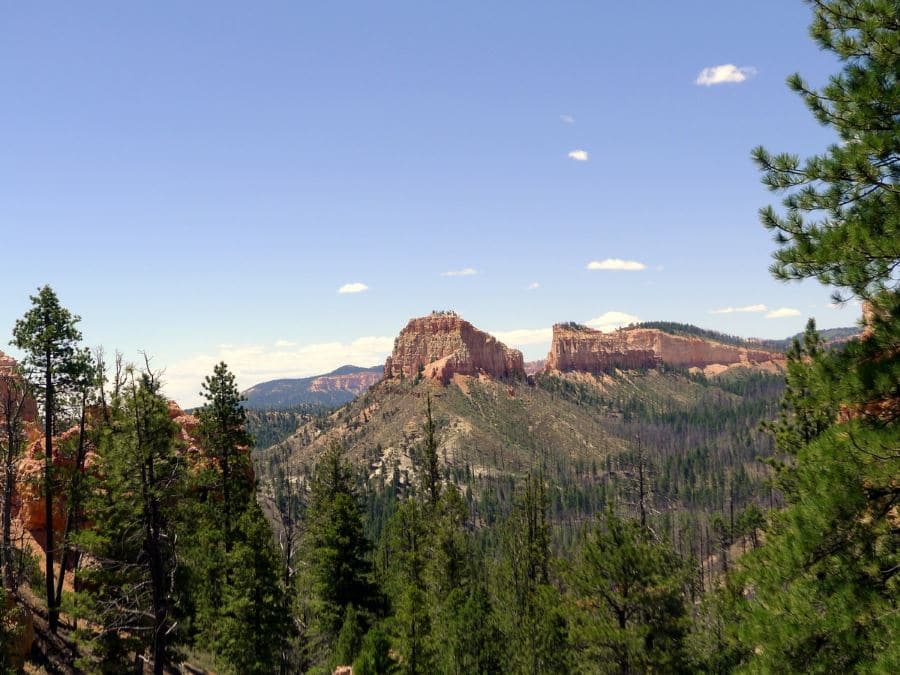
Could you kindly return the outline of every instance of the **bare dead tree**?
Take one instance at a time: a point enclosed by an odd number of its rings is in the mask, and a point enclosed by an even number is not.
[[[283,469],[282,475],[276,477],[277,482],[274,486],[274,498],[276,515],[279,521],[279,542],[283,555],[283,581],[286,589],[290,589],[295,572],[294,559],[301,532],[301,513],[304,503],[304,489],[303,482],[299,474],[297,462],[291,455],[290,448],[285,445],[278,448],[282,458],[279,464]]]

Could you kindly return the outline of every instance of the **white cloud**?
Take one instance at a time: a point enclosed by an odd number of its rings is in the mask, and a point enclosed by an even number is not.
[[[448,277],[471,276],[477,275],[477,270],[473,268],[469,267],[464,269],[446,271],[441,273],[441,276]]]
[[[765,319],[773,319],[791,317],[800,316],[801,312],[797,309],[793,308],[783,307],[766,313]]]
[[[366,284],[358,282],[354,282],[345,284],[338,289],[338,294],[352,294],[364,292],[368,290],[368,286]]]
[[[588,152],[582,149],[571,150],[567,155],[568,157],[576,161],[583,162],[588,160],[589,156]]]
[[[727,83],[740,83],[756,74],[757,70],[753,67],[748,66],[738,67],[732,64],[725,64],[704,68],[699,74],[695,81],[695,85],[706,86],[710,86]]]
[[[629,324],[636,323],[640,321],[639,317],[631,314],[619,311],[608,311],[601,315],[586,322],[588,326],[604,332],[608,332]]]
[[[539,288],[540,288],[540,284],[537,282],[533,282],[527,286],[525,290],[535,290]]]
[[[575,123],[575,119],[573,116],[566,114],[562,114],[564,115],[560,115],[560,119],[564,124],[571,125]]]
[[[163,378],[166,395],[173,398],[186,408],[200,403],[200,385],[204,377],[212,372],[215,364],[224,360],[237,378],[239,387],[245,389],[258,383],[274,379],[304,377],[325,373],[343,365],[371,366],[381,362],[391,353],[394,338],[370,336],[359,338],[348,343],[332,342],[288,346],[284,344],[273,347],[258,344],[240,345],[220,345],[210,353],[203,353],[169,365],[164,369]]]
[[[280,339],[275,341],[275,348],[288,348],[293,347],[297,345],[297,343],[289,340]]]
[[[549,343],[552,338],[552,328],[539,328],[537,329],[518,329],[506,331],[492,331],[491,334],[506,345],[517,347],[522,346]]]
[[[592,261],[588,263],[587,270],[611,270],[634,271],[638,271],[646,269],[646,264],[636,261],[632,261],[615,258],[608,258],[601,261]]]
[[[769,311],[768,310],[767,306],[763,304],[756,304],[740,307],[728,307],[716,309],[710,311],[711,314],[721,314],[744,313],[756,313]]]

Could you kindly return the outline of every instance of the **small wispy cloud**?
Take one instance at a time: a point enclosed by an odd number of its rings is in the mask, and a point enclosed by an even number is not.
[[[768,311],[767,305],[761,304],[755,304],[741,307],[728,307],[716,309],[710,311],[711,314],[721,314],[744,313],[759,313]]]
[[[571,151],[567,154],[568,158],[572,159],[576,161],[583,162],[588,161],[589,155],[587,151],[582,149],[576,149]]]
[[[617,258],[608,258],[603,260],[589,262],[586,268],[589,270],[604,270],[627,271],[640,271],[646,269],[646,265],[640,262],[631,260],[625,260]]]
[[[298,343],[288,340],[280,339],[275,341],[275,347],[281,349],[295,347]]]
[[[359,282],[354,282],[345,284],[338,289],[338,294],[352,294],[364,292],[370,289],[366,284]]]
[[[452,270],[440,273],[442,277],[452,277],[473,276],[478,274],[477,270],[470,267],[457,270]]]
[[[571,125],[575,123],[575,119],[572,115],[564,114],[560,115],[560,119],[564,124]]]
[[[540,288],[540,284],[537,282],[533,282],[527,286],[525,290],[535,290],[539,288]]]
[[[791,317],[800,316],[801,312],[797,309],[794,308],[782,307],[769,312],[765,317],[767,319],[773,319]]]
[[[640,321],[639,317],[626,312],[616,311],[607,311],[607,312],[586,322],[589,327],[605,332],[609,332],[621,327]]]
[[[710,86],[731,83],[739,83],[743,82],[757,73],[757,71],[754,67],[746,66],[739,67],[732,64],[723,64],[704,68],[699,74],[695,80],[695,84],[701,86]]]

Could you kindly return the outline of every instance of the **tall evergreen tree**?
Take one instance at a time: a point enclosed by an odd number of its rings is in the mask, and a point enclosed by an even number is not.
[[[528,474],[519,502],[506,524],[501,543],[501,558],[497,575],[498,606],[504,607],[502,629],[508,645],[508,654],[512,668],[519,672],[532,674],[566,672],[569,667],[568,624],[562,608],[562,598],[558,588],[551,584],[550,574],[551,558],[549,525],[547,521],[548,502],[543,477]]]
[[[93,474],[88,506],[91,526],[79,535],[80,546],[90,554],[96,563],[82,572],[85,583],[77,611],[99,629],[95,636],[92,652],[103,672],[119,672],[127,666],[129,653],[136,652],[151,664],[154,673],[162,673],[171,661],[175,622],[173,599],[178,559],[176,552],[178,513],[184,495],[185,471],[176,443],[176,426],[169,417],[167,401],[160,394],[160,381],[149,371],[138,373],[129,367],[126,384],[111,406],[111,425],[100,430],[97,470]]]
[[[650,532],[638,522],[621,518],[610,508],[584,543],[580,557],[574,564],[571,579],[578,619],[576,634],[584,667],[601,673],[683,672],[687,664],[683,644],[689,623],[687,608],[688,567],[668,545],[654,541]]]
[[[488,592],[483,556],[468,525],[469,521],[467,505],[456,487],[451,485],[444,490],[428,524],[429,537],[426,573],[430,614],[430,648],[436,668],[442,672],[460,675],[467,673],[493,673],[501,669],[504,656],[503,637],[499,630],[495,609]]]
[[[235,377],[223,361],[214,367],[214,373],[204,379],[201,394],[206,402],[198,412],[199,425],[198,430],[206,451],[216,464],[212,472],[215,497],[213,501],[221,500],[221,516],[219,525],[221,529],[226,554],[232,550],[235,523],[254,491],[253,473],[249,455],[252,439],[247,430],[246,412],[241,405],[243,398],[237,386]]]
[[[433,510],[436,506],[440,495],[441,486],[440,467],[438,453],[437,426],[433,416],[430,392],[426,399],[426,416],[423,425],[424,441],[422,451],[422,483],[428,503]]]
[[[388,531],[391,570],[389,587],[394,611],[394,621],[396,642],[400,658],[402,672],[411,675],[433,672],[433,658],[430,639],[431,623],[429,600],[426,583],[426,571],[429,554],[430,529],[425,505],[415,498],[409,498],[402,503],[390,521]]]
[[[359,611],[373,611],[378,606],[378,594],[372,580],[372,571],[369,556],[371,545],[365,534],[359,497],[355,488],[351,468],[343,456],[343,448],[337,442],[329,447],[316,464],[313,476],[306,525],[300,552],[303,562],[303,571],[299,576],[304,605],[303,614],[308,630],[307,639],[311,662],[323,663],[333,648],[344,622],[347,610],[352,604]]]
[[[59,613],[54,584],[54,560],[55,548],[53,524],[53,502],[55,494],[53,463],[53,441],[59,396],[78,376],[83,363],[78,345],[82,337],[77,327],[80,318],[61,305],[56,294],[50,286],[46,285],[30,298],[32,306],[14,326],[12,344],[26,353],[22,365],[42,405],[44,428],[44,473],[43,480],[46,523],[45,550],[45,564],[46,600],[48,608],[50,631],[57,632]]]
[[[235,672],[262,675],[277,672],[282,664],[282,657],[292,630],[292,623],[286,594],[280,582],[281,560],[273,539],[271,528],[257,505],[253,502],[245,510],[236,523],[236,540],[227,557],[229,572],[229,582],[222,592],[222,601],[211,642],[217,656]]]
[[[843,67],[822,90],[814,90],[795,74],[788,85],[800,93],[819,122],[832,128],[841,140],[824,153],[803,161],[790,154],[773,155],[760,148],[753,152],[767,186],[785,194],[783,215],[768,207],[762,210],[763,224],[776,231],[775,276],[785,279],[816,278],[835,287],[839,299],[852,295],[869,303],[865,336],[838,352],[795,355],[787,374],[787,415],[774,427],[780,448],[789,459],[780,476],[788,508],[773,515],[764,544],[748,556],[739,575],[748,593],[739,597],[740,633],[748,669],[758,672],[775,670],[893,672],[900,669],[900,615],[898,611],[900,547],[895,515],[900,496],[896,478],[900,473],[900,432],[897,427],[900,396],[900,191],[900,83],[900,8],[894,0],[814,0],[811,35],[820,46],[836,55]]]
[[[788,78],[788,86],[800,95],[819,123],[831,128],[840,139],[823,153],[803,160],[791,153],[773,154],[759,146],[752,155],[763,173],[763,183],[776,192],[785,192],[783,214],[769,206],[761,209],[762,224],[774,231],[778,246],[772,271],[780,279],[818,278],[822,283],[837,287],[839,295],[850,293],[862,298],[872,298],[883,290],[898,289],[897,263],[900,258],[900,130],[896,111],[900,110],[900,11],[895,0],[807,0],[814,10],[810,34],[819,47],[835,55],[843,67],[821,90],[814,89],[797,73]]]
[[[214,652],[220,665],[236,672],[261,673],[275,671],[281,666],[287,640],[292,631],[288,609],[287,589],[282,585],[282,563],[269,526],[256,499],[254,474],[249,455],[252,439],[246,428],[247,420],[235,378],[225,363],[218,363],[203,384],[202,396],[207,400],[198,412],[198,432],[205,455],[212,464],[193,479],[191,489],[195,499],[187,500],[185,509],[195,528],[183,547],[182,559],[185,564],[178,606],[184,618],[192,623],[198,642]]]

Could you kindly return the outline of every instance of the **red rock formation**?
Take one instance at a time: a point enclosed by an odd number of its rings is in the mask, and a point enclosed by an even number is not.
[[[18,482],[14,503],[15,513],[25,529],[35,534],[43,532],[47,525],[45,512],[43,486],[44,464],[44,438],[38,431],[34,430],[29,436],[29,444],[17,465]],[[195,416],[187,414],[173,401],[168,402],[168,416],[176,423],[178,447],[185,457],[188,470],[197,473],[215,465],[202,445],[197,432],[199,421]],[[52,462],[56,469],[71,470],[74,465],[79,433],[79,426],[75,426],[54,437]],[[64,530],[66,515],[65,495],[60,494],[53,501],[53,529],[60,533]],[[96,466],[97,456],[88,433],[84,469],[89,471]],[[89,429],[94,426],[99,418],[99,410],[89,411],[88,424]],[[248,464],[249,476],[252,480],[252,466]],[[41,536],[36,536],[39,542],[43,540]]]
[[[16,361],[7,355],[0,351],[0,400],[4,400],[8,394],[9,378],[19,379],[16,370]],[[30,396],[28,396],[22,411],[22,421],[34,423],[37,419],[37,408],[34,399]]]
[[[14,508],[17,516],[27,530],[34,532],[46,530],[46,517],[43,482],[44,472],[44,437],[39,435],[31,441],[17,464],[18,479],[14,499]],[[75,464],[79,433],[79,427],[75,426],[53,438],[53,455],[52,462],[55,470],[71,471]],[[57,495],[53,503],[53,529],[60,533],[64,530],[67,510],[63,495]],[[96,463],[96,452],[91,442],[87,438],[84,469],[89,471]]]
[[[355,396],[365,391],[380,380],[382,376],[380,372],[366,371],[361,372],[326,375],[315,378],[309,385],[309,392],[323,392],[346,391]]]
[[[415,377],[421,368],[424,376],[447,384],[455,374],[468,375],[484,374],[496,378],[525,377],[522,352],[508,348],[490,335],[476,328],[453,313],[434,313],[428,316],[412,319],[396,338],[392,355],[387,360],[384,372],[385,377]]]
[[[643,369],[656,367],[662,364],[685,368],[703,368],[715,364],[728,365],[742,363],[760,363],[783,360],[783,355],[769,351],[725,344],[690,336],[675,335],[655,329],[637,328],[628,328],[606,333],[585,327],[567,324],[553,326],[553,337],[546,365],[548,370],[567,371],[605,372],[614,369]]]

